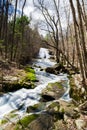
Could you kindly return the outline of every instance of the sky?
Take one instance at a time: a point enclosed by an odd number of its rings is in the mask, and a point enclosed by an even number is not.
[[[32,22],[31,23],[32,27],[36,24],[40,23],[40,21],[44,21],[44,18],[40,11],[39,11],[35,8],[33,4],[33,0],[26,0],[26,4],[24,10],[24,14],[28,16],[28,17],[32,17]],[[60,0],[60,10],[61,20],[63,28],[66,28],[67,24],[65,15],[64,11],[64,7],[63,9],[64,5],[66,7],[66,11],[70,10],[69,9],[69,0]],[[52,0],[44,0],[46,1],[46,5],[48,9],[50,12],[50,14],[55,16],[55,12],[53,8],[52,7]],[[40,33],[44,35],[46,35],[46,32],[40,29],[42,28],[40,27],[39,30]],[[22,8],[22,4],[20,1],[19,6],[19,10],[21,6]],[[43,26],[41,25],[43,29],[44,28],[45,28],[44,24]],[[70,18],[71,22],[72,20],[71,19],[73,18]],[[37,0],[34,1],[37,2]],[[57,1],[59,0],[55,0]],[[74,1],[76,0],[72,0]]]
[[[35,8],[33,4],[33,0],[26,0],[26,3],[24,9],[24,14],[28,16],[28,17],[32,19],[31,22],[31,26],[32,28],[37,25],[39,27],[38,31],[39,29],[40,34],[45,35],[46,35],[47,32],[42,29],[46,28],[46,24],[42,24],[44,23],[41,21],[45,21],[43,16],[41,12]],[[66,9],[67,8],[68,11],[69,4],[69,0],[60,0],[60,12],[61,20],[63,28],[66,28],[67,24],[66,25],[66,20],[64,11],[63,7],[67,5]],[[54,7],[53,9],[53,5],[52,1],[54,0],[43,0],[46,2],[46,6],[49,11],[51,15],[55,16],[55,20],[57,18],[56,15]],[[23,1],[25,0],[18,0],[18,10],[22,11],[21,10],[23,5]],[[35,0],[35,3],[37,3],[37,0]],[[56,0],[57,2],[59,1],[57,0]]]

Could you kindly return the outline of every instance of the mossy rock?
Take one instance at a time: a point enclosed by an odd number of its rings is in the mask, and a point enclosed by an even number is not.
[[[57,100],[55,103],[55,101],[51,103],[47,106],[46,110],[50,112],[59,112],[60,106],[59,102]]]
[[[25,69],[26,75],[22,81],[24,82],[25,80],[25,82],[29,81],[33,81],[33,82],[37,81],[35,71],[32,67],[27,66]]]
[[[38,103],[32,106],[29,106],[27,109],[28,114],[29,113],[34,112],[40,112],[40,111],[45,109],[46,103],[40,102],[42,103]]]
[[[27,72],[30,72],[35,73],[35,72],[34,68],[28,65],[29,66],[27,66],[23,69]]]
[[[20,89],[23,88],[31,89],[34,85],[31,83],[25,84],[27,83],[11,83],[7,82],[9,83],[3,83],[3,86],[2,91],[5,92],[12,92]]]
[[[64,93],[65,92],[62,82],[57,82],[53,83],[49,83],[46,88],[42,91],[42,98],[43,96],[43,95],[47,95],[53,97],[55,99],[59,99]]]
[[[4,77],[7,79],[3,79],[6,81],[3,81],[2,93],[3,92],[12,92],[18,90],[22,88],[25,88],[30,89],[35,88],[35,82],[37,81],[36,76],[34,69],[33,69],[29,67],[25,68],[25,70],[23,70],[20,72],[19,73],[16,77],[12,76],[10,76]],[[15,79],[17,80],[14,80]]]
[[[87,94],[85,90],[83,94],[82,90],[82,86],[84,88],[82,85],[80,88],[77,86],[76,85],[73,77],[71,77],[70,80],[70,92],[69,93],[71,98],[73,98],[76,102],[81,103],[87,100],[87,98],[84,98],[85,94],[86,96]]]
[[[51,115],[47,113],[41,113],[43,114],[39,114],[41,115],[35,120],[30,123],[28,127],[28,130],[50,130],[51,126],[52,128],[53,123],[53,119],[52,115]]]
[[[16,125],[14,130],[23,130],[23,128],[26,128],[31,122],[37,118],[38,118],[39,115],[35,114],[31,114],[33,115],[29,115],[24,117],[18,121]]]

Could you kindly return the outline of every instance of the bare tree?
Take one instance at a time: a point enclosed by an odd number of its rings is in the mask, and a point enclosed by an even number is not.
[[[85,78],[84,69],[83,62],[82,58],[83,58],[81,54],[80,48],[79,45],[80,47],[78,36],[78,30],[77,32],[78,28],[77,26],[78,24],[77,25],[76,13],[73,2],[72,0],[69,0],[72,12],[74,25],[75,35],[76,45],[77,53],[79,61],[81,72],[81,73],[83,80],[84,85],[85,83]]]
[[[54,7],[56,12],[55,15],[57,16],[52,15],[48,9],[45,4],[45,1],[43,0],[38,0],[38,4],[36,4],[34,0],[33,0],[34,4],[42,13],[45,19],[47,28],[49,33],[50,33],[52,39],[53,36],[53,38],[54,44],[57,49],[56,50],[56,61],[59,62],[60,60],[60,52],[58,50],[59,46],[60,47],[59,32],[59,27],[60,29],[62,42],[62,46],[63,50],[62,48],[63,52],[65,48],[64,45],[64,41],[63,36],[62,27],[60,19],[59,8],[59,0],[58,1],[58,6],[55,0],[51,1],[54,3]]]
[[[13,58],[13,53],[14,45],[14,41],[15,29],[16,16],[17,8],[17,6],[18,0],[16,0],[15,3],[15,11],[14,16],[13,29],[12,39],[11,48],[11,55],[10,59],[12,62]]]
[[[85,68],[84,73],[85,71],[85,75],[87,78],[87,60],[86,56],[87,56],[86,48],[85,37],[84,32],[84,28],[82,19],[81,10],[81,6],[79,0],[76,0],[77,4],[78,13],[79,21],[79,27],[81,38],[80,36],[82,48],[83,54],[84,70]]]

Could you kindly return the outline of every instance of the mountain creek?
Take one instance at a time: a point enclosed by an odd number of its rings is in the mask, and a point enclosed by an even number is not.
[[[51,50],[45,48],[41,48],[39,52],[38,58],[34,60],[32,64],[32,68],[34,69],[36,75],[36,79],[35,87],[30,89],[26,88],[22,88],[12,92],[8,92],[0,96],[0,130],[84,130],[82,129],[87,130],[87,116],[86,109],[84,115],[83,106],[85,106],[84,110],[87,106],[87,102],[84,103],[80,105],[75,100],[71,98],[70,94],[71,94],[70,88],[72,84],[68,77],[71,75],[62,72],[67,70],[63,68],[63,71],[58,72],[57,74],[56,68],[60,69],[61,70],[53,58],[54,56]],[[55,66],[54,70],[53,71],[52,67]],[[10,79],[13,78],[13,80],[16,78],[10,77]],[[78,100],[80,100],[79,98],[78,96]],[[74,96],[75,98],[75,93]]]

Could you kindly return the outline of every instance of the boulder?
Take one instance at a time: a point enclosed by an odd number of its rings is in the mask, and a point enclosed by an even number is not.
[[[62,94],[63,95],[65,91],[63,86],[62,83],[63,82],[56,82],[54,83],[49,83],[45,89],[43,90],[41,95],[42,95],[41,101],[51,101],[56,99],[56,100],[60,98],[61,96],[62,98]]]
[[[61,64],[57,64],[52,67],[47,67],[45,70],[46,72],[54,74],[65,73],[69,73],[68,69],[64,66]]]
[[[53,120],[51,115],[47,113],[43,113],[45,114],[41,114],[37,119],[30,123],[28,127],[29,129],[30,130],[53,130],[51,128],[53,124]]]
[[[21,79],[23,79],[16,76],[5,76],[4,75],[3,80],[1,83],[3,84],[3,87],[1,89],[2,92],[12,92],[22,88],[30,88],[28,89],[35,87],[33,83],[34,82],[28,81],[30,82],[24,82],[26,81],[21,82]]]
[[[41,100],[39,101],[46,102],[50,101],[55,100],[55,98],[49,95],[43,94]]]
[[[33,106],[29,106],[27,109],[28,114],[29,113],[34,112],[40,112],[40,111],[45,109],[46,103],[43,102],[39,103],[41,102],[38,103]]]
[[[48,67],[44,70],[48,73],[56,74],[55,68],[53,67]]]
[[[54,55],[54,52],[51,50],[49,50],[49,55]]]
[[[46,107],[46,110],[51,113],[55,113],[59,112],[60,106],[60,105],[59,101],[52,101],[54,102],[50,102]]]

